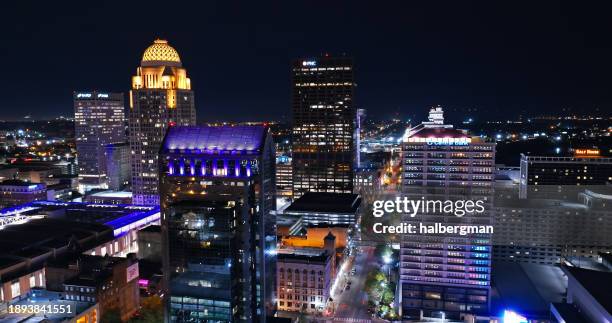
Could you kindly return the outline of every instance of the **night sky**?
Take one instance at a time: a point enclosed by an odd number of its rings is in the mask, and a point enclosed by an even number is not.
[[[345,53],[355,58],[356,80],[356,107],[367,109],[370,117],[383,118],[398,114],[403,117],[424,117],[429,106],[439,104],[456,111],[479,110],[471,113],[480,118],[506,118],[547,113],[561,114],[565,108],[577,113],[595,112],[600,115],[610,115],[612,110],[612,32],[611,6],[604,3],[528,1],[404,1],[395,3],[378,1],[218,1],[201,1],[188,5],[179,1],[125,2],[81,1],[4,1],[0,6],[3,15],[0,21],[2,74],[0,81],[0,119],[15,119],[29,113],[35,118],[72,115],[72,91],[92,89],[127,92],[144,50],[157,37],[166,38],[178,51],[192,81],[199,121],[285,119],[290,116],[290,64],[293,58]]]

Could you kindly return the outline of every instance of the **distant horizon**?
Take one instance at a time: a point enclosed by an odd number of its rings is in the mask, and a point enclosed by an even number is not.
[[[144,7],[134,3],[82,3],[74,1],[39,4],[35,10],[21,2],[7,3],[9,15],[0,24],[5,32],[4,73],[11,76],[0,79],[3,101],[1,105],[4,117],[18,120],[26,113],[38,119],[72,114],[72,92],[81,89],[102,89],[106,91],[127,93],[144,51],[157,38],[165,39],[176,49],[192,83],[198,115],[201,120],[246,119],[288,119],[291,113],[291,62],[301,57],[315,57],[323,53],[351,56],[354,60],[356,88],[354,106],[368,110],[375,119],[399,116],[409,118],[419,114],[430,106],[439,104],[450,110],[465,111],[477,109],[483,118],[514,118],[520,114],[553,114],[566,109],[582,114],[612,112],[611,76],[612,72],[612,26],[606,21],[611,4],[588,4],[535,2],[525,6],[493,2],[462,1],[443,4],[404,2],[378,6],[359,1],[321,4],[309,2],[273,3],[223,2],[194,3],[182,6],[175,16],[165,17],[150,29],[134,28],[134,17],[156,17],[159,7],[153,2]]]

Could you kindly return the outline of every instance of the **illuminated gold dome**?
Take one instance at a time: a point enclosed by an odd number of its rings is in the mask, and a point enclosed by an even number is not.
[[[178,52],[174,48],[170,46],[166,40],[156,39],[153,44],[146,49],[143,55],[141,65],[144,66],[156,66],[160,65],[175,66],[181,66],[180,58]]]

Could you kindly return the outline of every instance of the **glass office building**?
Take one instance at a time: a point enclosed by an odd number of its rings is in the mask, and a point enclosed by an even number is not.
[[[292,70],[292,101],[293,123],[292,137],[293,161],[293,197],[298,198],[306,192],[353,193],[353,173],[356,161],[355,133],[357,117],[356,109],[353,105],[353,94],[354,88],[352,59],[344,57],[330,57],[326,56],[313,60],[299,60],[294,62]]]
[[[275,216],[269,212],[275,209],[275,156],[273,143],[267,128],[256,126],[244,126],[192,127],[171,127],[162,146],[160,169],[160,191],[161,195],[163,262],[169,297],[167,316],[170,322],[264,322],[275,313],[276,226]]]

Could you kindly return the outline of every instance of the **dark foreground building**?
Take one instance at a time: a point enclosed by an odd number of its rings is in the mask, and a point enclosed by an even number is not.
[[[292,133],[293,165],[293,195],[296,199],[306,192],[353,193],[353,171],[355,164],[355,134],[356,110],[353,105],[353,60],[345,57],[324,57],[314,60],[299,60],[294,62],[292,70],[292,96],[293,128]]]
[[[275,217],[269,213],[275,208],[274,190],[275,186],[274,162],[275,155],[271,136],[266,128],[253,126],[239,126],[205,127],[171,127],[162,145],[160,165],[160,183],[162,218],[162,237],[164,272],[168,280],[168,321],[173,322],[265,322],[275,312],[275,258],[276,242]]]

